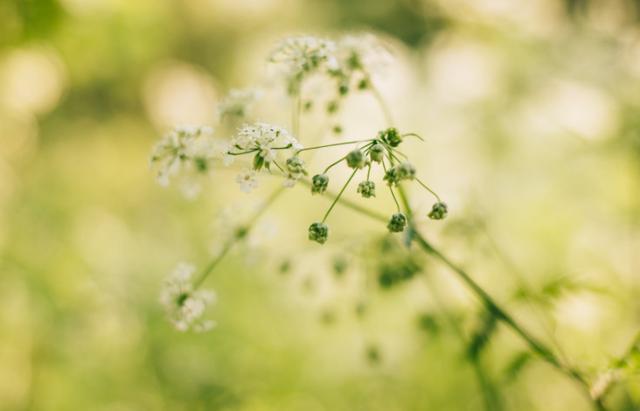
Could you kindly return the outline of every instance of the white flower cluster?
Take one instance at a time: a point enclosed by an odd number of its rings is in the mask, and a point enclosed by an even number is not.
[[[208,127],[190,126],[180,126],[168,132],[162,138],[154,147],[150,159],[151,166],[157,166],[157,178],[159,183],[163,186],[168,186],[171,177],[176,175],[182,171],[207,171],[209,167],[209,162],[221,153],[220,147],[210,138],[213,132],[212,128]]]
[[[227,118],[236,118],[241,119],[245,118],[252,107],[262,96],[262,91],[254,88],[249,88],[245,89],[234,89],[230,90],[226,97],[218,104],[218,114],[220,119]]]
[[[178,330],[184,332],[191,329],[197,332],[202,332],[207,331],[215,326],[215,322],[211,320],[206,320],[202,318],[207,306],[215,302],[216,296],[212,291],[204,290],[195,290],[192,281],[192,276],[195,271],[195,267],[189,264],[184,263],[180,263],[165,281],[160,296],[160,301],[165,308],[168,318],[176,328]]]
[[[278,151],[287,150],[297,151],[303,148],[296,138],[291,135],[286,129],[268,124],[264,123],[257,123],[250,125],[244,125],[231,140],[229,155],[236,155],[253,154],[253,160],[252,169],[248,169],[243,171],[238,175],[236,180],[243,191],[248,192],[257,187],[256,171],[260,171],[263,168],[270,170],[273,163],[284,173],[284,169],[276,162]]]
[[[369,72],[379,71],[390,65],[393,60],[391,53],[381,43],[375,36],[369,33],[354,34],[346,35],[338,40],[336,51],[336,57],[343,72],[351,72],[355,70],[363,69]]]
[[[301,85],[306,76],[313,73],[323,73],[337,81],[339,96],[345,96],[354,85],[359,89],[363,90],[369,87],[370,77],[373,73],[381,71],[392,61],[390,52],[372,35],[367,33],[346,35],[334,41],[310,36],[291,37],[282,41],[270,56],[270,61],[279,64],[283,69],[288,85],[288,92],[293,95],[300,92]]]
[[[275,49],[271,54],[269,58],[271,62],[278,63],[283,66],[286,72],[293,78],[301,80],[304,74],[324,69],[330,70],[338,68],[334,53],[336,48],[335,42],[327,39],[311,36],[298,36],[284,39]]]

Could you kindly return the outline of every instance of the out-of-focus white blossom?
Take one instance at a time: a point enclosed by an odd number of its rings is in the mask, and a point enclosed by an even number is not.
[[[220,146],[216,144],[212,138],[213,131],[210,127],[192,126],[180,126],[168,132],[154,147],[150,159],[151,166],[157,168],[157,178],[159,183],[164,186],[168,185],[171,177],[184,170],[203,172],[208,170],[209,162],[220,155]]]
[[[303,79],[305,75],[315,72],[338,70],[338,63],[335,57],[335,51],[336,47],[335,42],[327,39],[311,36],[296,36],[283,39],[270,55],[268,60],[281,66],[290,83],[290,93],[298,89],[299,83]]]
[[[236,177],[236,181],[239,185],[241,190],[246,193],[250,193],[254,189],[258,187],[258,182],[256,176],[256,172],[249,169],[247,169],[240,172]]]
[[[193,285],[192,278],[195,268],[194,266],[186,263],[180,263],[164,282],[160,297],[160,301],[164,305],[168,318],[177,330],[184,332],[190,329],[199,332],[207,331],[215,326],[215,322],[211,320],[203,319],[204,314],[207,306],[215,302],[216,296],[212,291],[206,290],[196,290]]]
[[[393,60],[392,56],[388,49],[373,35],[369,33],[359,33],[346,35],[340,38],[337,43],[336,53],[336,57],[343,72],[350,72],[356,70],[363,69],[368,73],[373,73],[378,72],[390,65]]]
[[[229,153],[233,155],[248,154],[253,154],[253,170],[260,171],[263,167],[269,169],[271,165],[277,158],[277,151],[282,150],[300,150],[302,146],[295,137],[291,136],[287,130],[283,128],[264,123],[255,123],[255,124],[243,126],[233,138],[232,137]]]
[[[227,117],[231,117],[241,119],[246,117],[257,100],[258,100],[262,97],[262,93],[259,89],[249,88],[247,89],[232,89],[224,99],[218,106],[218,114],[220,119]]]

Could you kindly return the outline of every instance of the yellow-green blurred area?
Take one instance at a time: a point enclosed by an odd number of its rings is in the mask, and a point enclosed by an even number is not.
[[[233,172],[218,171],[196,200],[187,200],[176,187],[160,188],[148,166],[148,153],[159,136],[176,123],[212,124],[216,105],[229,88],[250,84],[258,79],[274,41],[293,33],[332,35],[354,30],[372,30],[387,42],[396,59],[379,84],[401,129],[425,135],[426,143],[407,143],[419,172],[450,205],[449,219],[439,222],[425,219],[433,199],[412,186],[411,195],[423,234],[456,261],[565,361],[595,379],[627,351],[640,327],[640,4],[635,0],[0,0],[0,410],[80,410],[103,411],[166,410],[346,410],[484,410],[478,377],[467,356],[484,318],[482,306],[448,269],[414,249],[408,252],[424,266],[422,272],[394,287],[382,286],[374,261],[390,239],[385,227],[339,205],[331,218],[331,239],[323,248],[306,240],[307,226],[323,214],[330,203],[297,186],[285,194],[260,221],[249,241],[236,247],[205,283],[219,298],[208,314],[218,326],[207,334],[177,333],[165,319],[157,297],[163,279],[180,260],[204,267],[225,239],[224,220],[236,220],[267,196],[273,180],[248,196],[238,190]],[[587,398],[572,381],[526,351],[526,345],[500,324],[480,344],[482,367],[504,410],[576,411],[592,409]],[[347,134],[362,138],[386,126],[374,103],[363,96],[348,103],[340,119]],[[610,391],[606,403],[614,410],[640,410],[640,379],[632,372]],[[394,207],[380,187],[379,198],[368,205],[390,215]],[[273,106],[283,114],[274,121],[289,121],[287,100]],[[391,256],[407,253],[398,247]]]

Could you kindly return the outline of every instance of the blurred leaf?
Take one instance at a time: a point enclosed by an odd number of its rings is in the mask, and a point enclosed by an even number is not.
[[[504,367],[503,374],[504,380],[508,382],[514,381],[519,375],[532,358],[531,353],[524,351],[517,354],[510,360],[505,368]]]
[[[432,336],[435,336],[439,334],[441,326],[436,316],[430,313],[423,313],[418,316],[417,323],[418,327]]]
[[[492,311],[486,311],[483,315],[477,328],[472,335],[467,350],[467,354],[470,358],[477,359],[488,344],[497,327],[497,317]]]

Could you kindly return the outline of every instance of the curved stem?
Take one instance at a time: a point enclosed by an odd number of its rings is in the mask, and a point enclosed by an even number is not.
[[[259,218],[285,190],[285,187],[278,187],[267,199],[242,226],[236,229],[231,237],[227,239],[221,251],[210,262],[203,270],[198,278],[194,283],[194,289],[197,289],[224,258],[228,253],[234,244],[247,236],[255,223]]]
[[[432,194],[436,198],[438,202],[440,202],[442,201],[437,193],[428,186],[418,178],[415,178],[416,181],[424,188]]]
[[[344,160],[345,160],[346,156],[346,155],[342,157],[328,166],[327,166],[323,172],[323,174],[326,174],[330,169]]]

